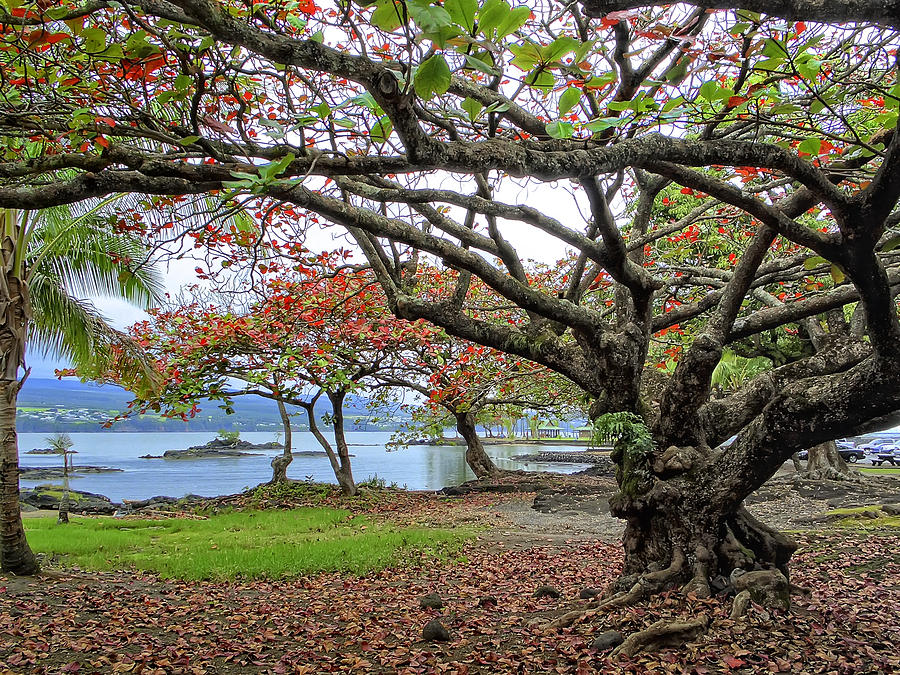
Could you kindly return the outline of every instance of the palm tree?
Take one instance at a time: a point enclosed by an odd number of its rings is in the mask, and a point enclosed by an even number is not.
[[[108,208],[117,198],[94,204],[79,213],[66,206],[34,212],[0,210],[0,569],[18,574],[34,574],[39,566],[25,538],[19,503],[19,472],[16,430],[16,399],[28,373],[25,357],[27,344],[32,341],[42,352],[68,359],[78,368],[103,369],[114,359],[130,363],[137,382],[153,382],[152,371],[141,356],[140,349],[121,333],[115,330],[85,297],[101,295],[116,297],[146,308],[158,295],[162,284],[156,271],[143,264],[148,251],[136,237],[115,233],[108,221]]]
[[[63,460],[63,493],[59,505],[58,517],[57,524],[69,524],[68,514],[69,504],[69,478],[71,454],[78,451],[69,450],[74,443],[68,433],[57,433],[45,439],[49,447],[62,456]]]

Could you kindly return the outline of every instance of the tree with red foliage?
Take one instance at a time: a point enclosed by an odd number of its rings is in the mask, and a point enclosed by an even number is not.
[[[133,325],[132,334],[157,361],[164,388],[134,400],[125,416],[153,410],[188,419],[196,414],[203,399],[219,400],[229,412],[235,397],[253,394],[276,401],[284,427],[284,453],[273,460],[273,482],[286,481],[292,449],[291,424],[285,405],[300,406],[307,414],[309,428],[327,455],[339,485],[347,496],[356,493],[344,425],[343,406],[348,393],[379,385],[376,376],[387,376],[400,366],[407,350],[421,348],[436,330],[421,323],[400,320],[385,311],[378,285],[368,276],[340,264],[342,254],[320,254],[313,266],[296,265],[290,270],[269,271],[255,289],[256,298],[245,306],[239,306],[225,293],[206,294],[214,303],[192,303],[153,313],[151,318]],[[321,430],[314,406],[324,395],[332,409],[326,420],[332,428],[333,442]]]
[[[631,427],[618,455],[621,484],[611,510],[626,521],[625,599],[675,586],[708,595],[711,581],[748,568],[787,571],[794,543],[752,518],[742,504],[796,449],[891,424],[900,408],[900,329],[895,298],[900,278],[896,247],[900,196],[896,11],[891,3],[743,1],[687,4],[612,2],[510,4],[505,0],[269,4],[205,0],[124,0],[116,3],[23,3],[2,14],[0,133],[33,139],[0,162],[0,207],[38,208],[124,190],[182,197],[216,193],[229,204],[253,206],[266,233],[282,240],[323,222],[345,227],[367,256],[392,311],[404,319],[426,319],[456,336],[546,366],[569,378],[593,397],[592,416],[615,414],[622,431],[637,413],[650,435]],[[761,374],[725,399],[712,396],[712,375],[726,347],[773,329],[795,325],[839,307],[860,308],[855,331],[830,331],[821,350]],[[648,354],[657,334],[677,326],[686,333],[678,359],[654,406],[642,399]],[[524,232],[574,252],[553,290],[533,283],[523,263]],[[495,320],[467,301],[470,278],[478,277],[516,310],[508,322]],[[417,268],[427,257],[460,272],[455,288],[442,295],[417,286]],[[679,237],[694,257],[683,271],[663,255],[667,237]],[[673,187],[697,205],[684,214],[666,216],[665,190]],[[708,254],[719,227],[733,243],[732,258]],[[758,290],[785,302],[771,307]]]

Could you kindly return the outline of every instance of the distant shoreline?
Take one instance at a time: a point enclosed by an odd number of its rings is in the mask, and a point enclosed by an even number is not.
[[[590,439],[576,438],[540,438],[536,439],[530,438],[483,438],[480,438],[482,445],[504,446],[509,445],[558,446],[579,446],[588,448],[593,447],[598,450],[610,450],[610,446],[592,446]],[[439,447],[448,446],[466,446],[466,441],[461,438],[446,438],[442,439],[418,439],[409,443],[409,445],[422,445]]]

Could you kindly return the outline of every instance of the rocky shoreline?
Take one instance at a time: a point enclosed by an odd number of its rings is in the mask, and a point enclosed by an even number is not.
[[[481,438],[480,440],[484,446],[526,445],[541,446],[575,446],[608,450],[612,449],[605,446],[594,446],[589,438],[528,438]],[[465,440],[461,438],[444,438],[442,439],[417,439],[410,441],[405,445],[422,445],[440,447],[466,446]]]
[[[47,480],[60,479],[64,477],[64,471],[62,467],[19,467],[20,479],[27,480]],[[123,469],[110,467],[85,465],[69,468],[69,476],[75,478],[82,474],[94,474],[118,472],[123,472]]]
[[[112,501],[104,495],[69,488],[69,512],[87,515],[122,515],[134,512],[161,510],[169,510],[180,505],[195,507],[205,502],[220,499],[219,497],[204,497],[199,495],[189,494],[182,497],[156,496],[141,500],[124,500],[120,503]],[[31,489],[21,489],[20,502],[24,510],[58,510],[64,489],[58,485],[44,484]]]
[[[515,455],[512,459],[525,462],[565,463],[584,464],[590,464],[596,466],[607,466],[612,467],[612,463],[608,454],[585,451],[566,452],[560,451],[546,451],[543,452]]]

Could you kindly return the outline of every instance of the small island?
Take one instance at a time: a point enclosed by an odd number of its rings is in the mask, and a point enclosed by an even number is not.
[[[20,478],[24,480],[47,480],[60,478],[64,478],[64,469],[61,467],[20,467]],[[83,465],[68,468],[70,477],[77,477],[81,474],[94,474],[116,472],[122,472],[124,469],[110,467]]]
[[[145,455],[140,458],[154,459],[158,458],[169,459],[188,459],[256,456],[262,453],[248,452],[255,450],[275,450],[282,449],[283,445],[275,441],[257,444],[242,440],[230,432],[227,432],[202,445],[194,446],[181,450],[169,450],[160,455]]]

